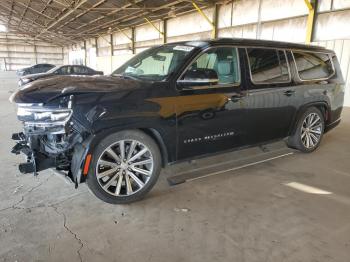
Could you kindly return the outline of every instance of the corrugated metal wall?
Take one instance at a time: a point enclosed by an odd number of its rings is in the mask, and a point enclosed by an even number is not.
[[[21,38],[11,35],[6,35],[6,38],[0,37],[0,70],[15,70],[39,63],[48,63],[56,65],[60,65],[63,64],[63,49],[64,48],[43,42],[30,40]]]

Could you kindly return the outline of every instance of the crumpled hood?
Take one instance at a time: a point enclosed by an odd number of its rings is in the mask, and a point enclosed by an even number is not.
[[[21,103],[46,103],[58,97],[74,94],[88,93],[95,92],[95,93],[125,91],[148,87],[152,84],[149,82],[144,82],[112,76],[56,76],[46,79],[40,79],[25,85],[10,97],[10,102]]]

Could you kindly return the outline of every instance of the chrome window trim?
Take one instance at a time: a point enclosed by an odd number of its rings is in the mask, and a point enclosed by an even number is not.
[[[292,58],[293,56],[294,65],[296,69],[296,75],[299,81],[304,82],[317,81],[321,81],[328,80],[333,77],[336,73],[332,55],[336,55],[334,53],[330,52],[312,51],[307,50],[291,50]],[[295,58],[294,53],[294,51],[296,52],[313,53],[318,53],[328,55],[330,59],[332,67],[333,72],[329,77],[325,78],[306,79],[302,79],[299,74],[299,72]]]
[[[208,47],[203,50],[193,58],[180,75],[176,80],[176,83],[181,82],[181,78],[182,78],[189,68],[200,56],[206,52],[211,49],[226,47],[227,48],[235,48],[236,50],[236,55],[237,57],[239,82],[228,84],[221,84],[210,86],[200,86],[191,88],[187,88],[179,89],[176,87],[177,90],[190,90],[211,89],[224,88],[240,86],[242,81],[241,70],[241,66],[239,54],[238,49],[239,47],[235,45],[219,45],[217,46],[212,46]]]
[[[250,81],[255,85],[277,84],[287,83],[291,83],[292,79],[291,75],[291,71],[289,62],[287,54],[285,49],[277,48],[269,47],[271,48],[259,47],[245,47],[245,51],[248,63],[249,73],[250,77]],[[289,79],[285,81],[272,81],[258,82],[254,80],[252,74],[251,69],[251,65],[249,60],[249,56],[247,50],[247,48],[262,49],[272,49],[277,51],[281,51],[284,53],[288,70],[288,75]]]
[[[212,79],[208,79],[208,81],[198,78],[196,79],[194,79],[190,82],[199,83],[206,83],[210,82],[208,83],[213,83],[217,82],[216,80]],[[183,83],[189,82],[185,80],[178,80],[178,82]]]
[[[196,86],[189,88],[183,88],[180,90],[199,90],[212,89],[225,88],[237,86],[238,85],[226,84],[220,84],[222,85],[218,84],[220,85],[207,86],[209,85],[205,86]]]

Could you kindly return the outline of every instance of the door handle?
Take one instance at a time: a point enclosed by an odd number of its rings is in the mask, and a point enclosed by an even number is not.
[[[293,90],[288,90],[284,92],[284,95],[289,97],[290,96],[294,94],[296,92]]]

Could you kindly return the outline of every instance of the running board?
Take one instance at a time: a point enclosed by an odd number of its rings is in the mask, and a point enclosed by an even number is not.
[[[235,160],[232,160],[216,163],[209,165],[204,165],[194,169],[179,173],[174,176],[168,178],[167,180],[170,186],[176,185],[201,178],[217,175],[255,165],[266,162],[293,154],[296,151],[287,147],[281,148],[273,148],[272,150],[267,146],[262,147],[254,148],[233,152],[233,156],[236,156]],[[236,158],[239,154],[239,152],[242,152],[241,157]]]

